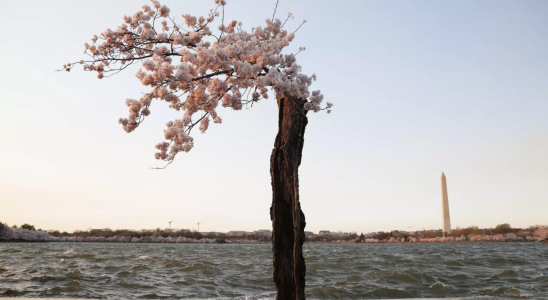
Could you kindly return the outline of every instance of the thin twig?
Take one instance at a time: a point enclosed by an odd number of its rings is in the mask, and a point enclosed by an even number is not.
[[[272,23],[274,20],[275,16],[279,2],[279,0],[277,0],[276,3],[274,11],[272,18]]]

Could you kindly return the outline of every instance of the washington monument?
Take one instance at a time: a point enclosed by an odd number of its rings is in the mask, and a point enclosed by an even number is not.
[[[446,235],[451,233],[450,215],[449,211],[448,196],[446,178],[444,173],[442,172],[441,180],[442,202],[442,207],[443,229],[443,235],[446,236]]]

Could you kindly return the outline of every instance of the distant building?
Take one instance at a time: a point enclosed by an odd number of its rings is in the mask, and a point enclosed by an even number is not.
[[[200,232],[201,235],[206,236],[210,235],[214,236],[218,236],[220,234],[217,232]]]
[[[248,233],[250,232],[242,231],[230,231],[226,234],[229,236],[242,236],[250,234]]]
[[[306,231],[304,232],[306,237],[312,237],[316,235],[314,233],[309,231]]]
[[[338,237],[342,237],[351,235],[351,232],[344,232],[338,231],[337,234]]]
[[[322,236],[326,236],[331,234],[331,232],[327,230],[321,230],[320,232],[319,230],[319,235]]]
[[[272,231],[270,230],[256,230],[258,231],[254,231],[255,236],[256,235],[265,236],[270,236],[272,235]]]
[[[444,236],[450,234],[451,232],[450,214],[449,209],[448,199],[447,184],[445,175],[442,171],[441,182],[442,206],[442,216],[443,234]]]

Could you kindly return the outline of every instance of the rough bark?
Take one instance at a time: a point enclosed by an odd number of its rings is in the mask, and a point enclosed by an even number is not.
[[[279,128],[271,158],[271,172],[273,197],[270,214],[273,225],[272,241],[273,250],[274,281],[276,285],[277,299],[305,299],[305,279],[306,269],[302,249],[304,239],[305,217],[301,209],[299,201],[299,193],[298,170],[301,160],[304,138],[305,128],[308,122],[304,106],[305,100],[293,97],[278,98],[279,116]]]

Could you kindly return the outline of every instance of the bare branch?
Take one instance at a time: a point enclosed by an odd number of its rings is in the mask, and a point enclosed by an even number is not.
[[[272,23],[274,20],[275,16],[279,2],[279,0],[276,0],[276,2],[273,15],[272,18]]]

